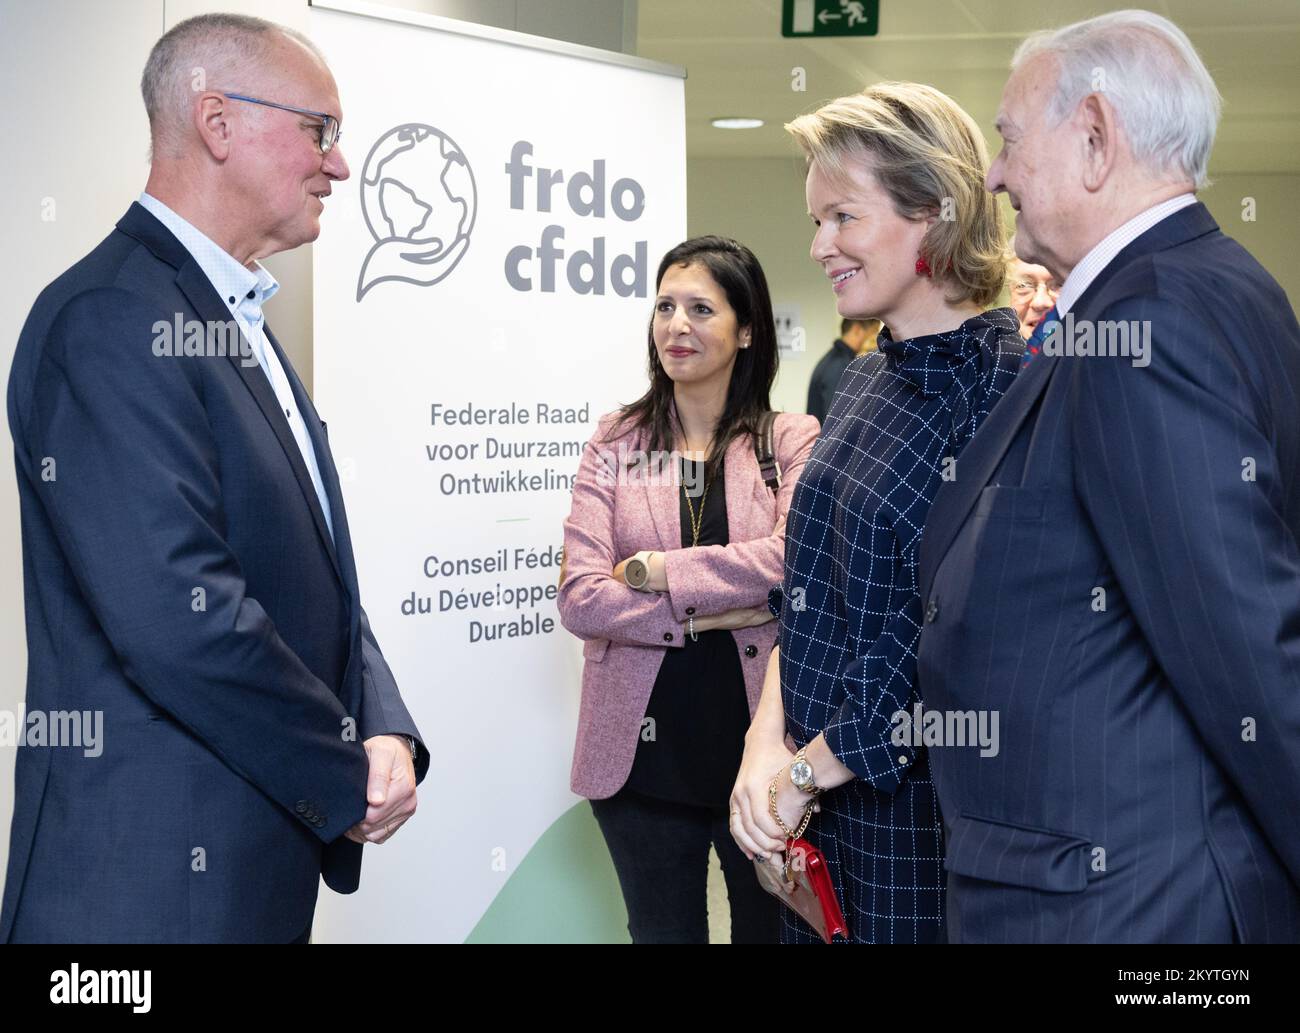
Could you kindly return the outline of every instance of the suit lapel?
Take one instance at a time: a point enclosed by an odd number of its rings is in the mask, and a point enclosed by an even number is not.
[[[742,435],[730,444],[724,460],[723,469],[729,539],[733,541],[749,540],[750,535],[746,517],[752,509],[753,480],[750,467],[745,461],[745,451],[752,446],[750,437]],[[646,479],[647,501],[662,551],[682,548],[681,501],[681,485],[670,483],[672,477],[666,476]],[[699,510],[700,502],[692,496],[692,502]]]
[[[232,316],[197,262],[180,241],[151,213],[138,203],[133,203],[117,224],[117,229],[138,241],[160,259],[178,270],[176,282],[202,321],[227,323]],[[348,579],[344,577],[320,502],[300,450],[268,380],[259,363],[244,365],[242,354],[231,354],[229,358],[241,379],[253,397],[286,455],[332,565],[344,586],[349,587]],[[328,463],[328,450],[321,447],[323,436],[312,425],[314,411],[291,367],[264,323],[268,340],[278,355],[293,388],[320,466],[328,497],[330,489],[325,470]],[[342,503],[331,499],[331,507],[342,516]],[[249,347],[241,328],[241,341]]]
[[[681,548],[680,485],[679,481],[680,467],[678,458],[674,455],[673,462],[678,466],[665,465],[662,471],[653,471],[644,477],[647,503],[660,545],[660,552]]]
[[[286,455],[305,501],[311,512],[322,542],[341,581],[346,585],[317,494],[296,441],[261,365],[255,361],[246,366],[243,354],[230,354],[228,358],[254,399]],[[233,318],[194,258],[188,257],[175,280],[202,320],[209,322],[225,322]],[[241,340],[248,349],[248,344],[241,331]]]
[[[1039,356],[1020,374],[958,459],[956,480],[941,485],[931,506],[920,549],[921,598],[928,599],[936,573],[971,510],[1001,462],[1035,403],[1042,395],[1061,360],[1052,356]],[[1091,307],[1107,284],[1135,260],[1218,230],[1216,222],[1202,203],[1188,205],[1164,219],[1128,244],[1097,276],[1071,309],[1076,320],[1093,318]]]
[[[341,485],[323,425],[305,388],[268,325],[263,324],[269,345],[275,350],[288,379],[314,451],[331,512],[334,531],[333,540],[337,552],[336,569],[341,568],[341,576],[354,602],[360,599],[355,563]],[[358,615],[353,605],[353,624],[357,623]],[[312,499],[316,498],[313,484]]]
[[[993,408],[983,425],[970,441],[957,460],[955,479],[941,484],[931,505],[920,548],[919,560],[923,578],[921,599],[928,598],[932,579],[938,564],[930,561],[942,558],[965,523],[968,514],[989,482],[1020,428],[1047,386],[1060,361],[1057,357],[1040,356],[1018,375],[1003,397]]]

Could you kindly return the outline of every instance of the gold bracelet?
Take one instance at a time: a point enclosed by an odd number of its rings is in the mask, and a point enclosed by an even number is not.
[[[777,802],[778,785],[781,775],[780,771],[770,784],[769,789],[769,812],[787,839],[792,840],[800,838],[806,830],[810,822],[816,800],[810,800],[807,804],[797,830],[791,830],[785,823],[779,813]]]

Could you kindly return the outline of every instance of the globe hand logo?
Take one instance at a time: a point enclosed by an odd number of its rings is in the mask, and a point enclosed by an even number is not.
[[[377,140],[364,161],[361,188],[362,213],[374,243],[363,262],[358,281],[356,300],[360,302],[367,292],[380,283],[393,280],[427,287],[439,282],[452,272],[468,248],[477,210],[477,191],[472,171],[461,149],[443,132],[427,124],[407,123],[389,130]]]

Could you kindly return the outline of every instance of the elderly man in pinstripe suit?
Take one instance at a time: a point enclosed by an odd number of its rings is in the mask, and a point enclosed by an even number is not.
[[[1064,281],[1057,306],[1030,339],[1025,369],[967,449],[930,511],[919,562],[926,621],[919,653],[920,692],[938,730],[997,713],[1001,740],[995,753],[933,737],[928,753],[945,825],[949,940],[956,942],[1268,942],[1300,939],[1300,358],[1300,328],[1281,288],[1244,249],[1223,234],[1194,193],[1204,182],[1221,100],[1187,36],[1164,18],[1144,12],[1120,12],[1029,38],[1016,54],[997,122],[1005,143],[987,178],[1017,208],[1017,249]]]

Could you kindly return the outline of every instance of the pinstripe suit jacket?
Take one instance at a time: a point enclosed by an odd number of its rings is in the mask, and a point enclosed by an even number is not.
[[[1149,320],[1152,358],[1145,369],[1124,358],[1040,357],[1021,375],[964,453],[954,482],[943,486],[930,512],[920,556],[921,590],[927,605],[919,657],[920,688],[927,709],[998,712],[998,753],[950,745],[928,750],[945,826],[950,941],[1294,941],[1300,937],[1300,374],[1300,328],[1277,283],[1196,204],[1168,217],[1134,241],[1103,271],[1074,308],[1075,320]]]

